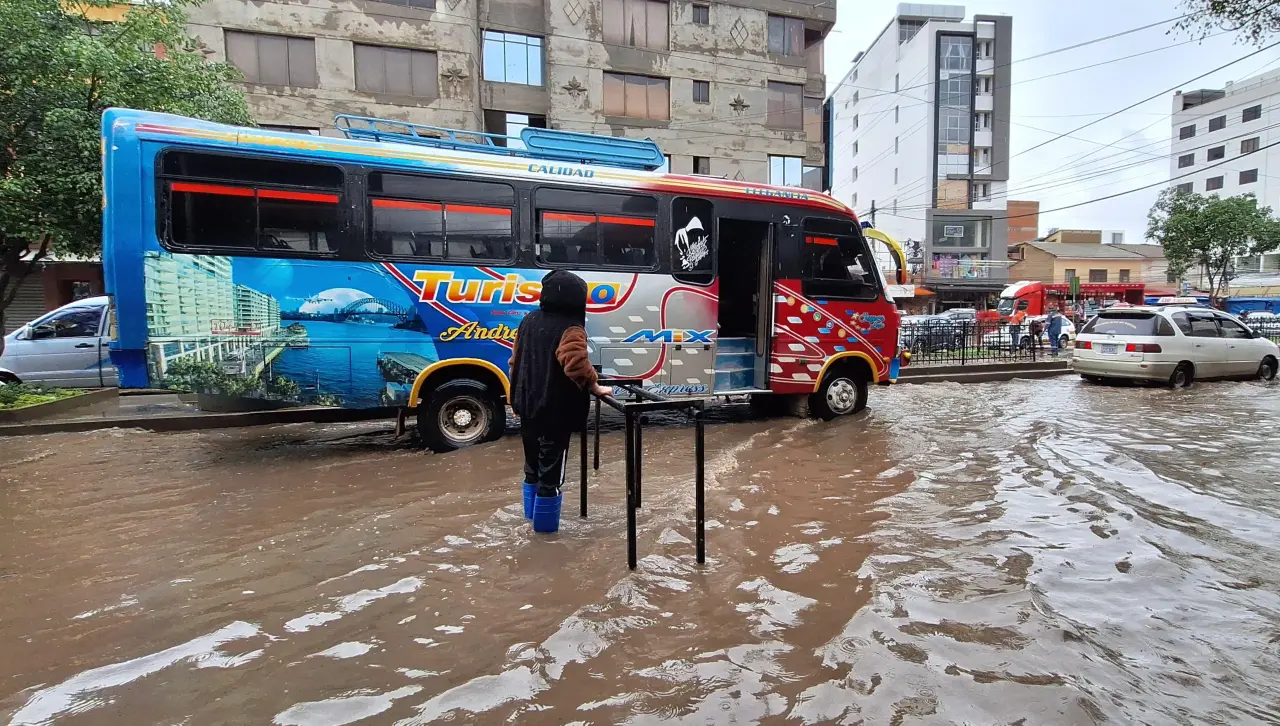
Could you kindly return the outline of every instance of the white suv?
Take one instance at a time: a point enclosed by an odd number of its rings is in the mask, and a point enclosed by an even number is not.
[[[1271,380],[1276,377],[1280,351],[1276,344],[1244,325],[1234,316],[1204,307],[1182,306],[1155,306],[1105,309],[1083,327],[1077,337],[1072,368],[1088,381],[1116,378],[1163,381],[1173,386],[1187,387],[1196,379],[1255,379]]]

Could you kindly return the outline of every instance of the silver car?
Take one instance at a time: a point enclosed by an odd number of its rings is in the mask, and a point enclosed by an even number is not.
[[[101,387],[118,385],[118,375],[110,359],[108,347],[108,298],[104,296],[78,300],[42,316],[6,336],[0,359],[0,382],[33,383],[62,387]]]

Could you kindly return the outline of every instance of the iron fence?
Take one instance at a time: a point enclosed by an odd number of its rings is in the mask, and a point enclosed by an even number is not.
[[[953,364],[1019,362],[1028,362],[1053,358],[1054,351],[1046,328],[1025,323],[1013,324],[993,321],[958,320],[954,321],[928,320],[913,324],[905,324],[902,329],[903,347],[912,353],[912,364]],[[1063,331],[1059,336],[1059,357],[1069,348],[1074,336]]]

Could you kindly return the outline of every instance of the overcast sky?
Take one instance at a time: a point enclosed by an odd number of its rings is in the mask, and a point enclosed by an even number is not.
[[[1143,241],[1147,213],[1161,187],[1057,212],[1045,211],[1168,179],[1172,92],[1073,134],[1083,140],[1062,138],[1028,153],[1021,152],[1166,89],[1222,88],[1222,84],[1280,68],[1280,48],[1270,49],[1196,81],[1190,79],[1255,51],[1255,47],[1237,43],[1232,33],[1192,42],[1186,33],[1168,32],[1170,24],[1022,63],[1024,58],[1178,16],[1183,12],[1177,0],[987,0],[964,4],[967,20],[975,14],[1010,15],[1013,19],[1011,199],[1033,199],[1041,202],[1040,234],[1052,227],[1125,230],[1127,242]],[[831,88],[848,72],[856,53],[867,48],[895,14],[898,3],[891,0],[838,0],[838,22],[826,41],[825,71]],[[1153,51],[1133,58],[1038,80],[1043,76],[1145,52]],[[1090,153],[1096,164],[1064,172],[1058,170]],[[1126,153],[1100,145],[1113,143],[1125,148],[1141,147],[1142,152]],[[1092,171],[1100,175],[1086,179],[1075,178]]]

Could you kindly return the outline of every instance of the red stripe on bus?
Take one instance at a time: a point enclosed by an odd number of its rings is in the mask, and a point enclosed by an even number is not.
[[[443,207],[437,203],[415,202],[385,199],[374,199],[372,203],[374,207],[393,209],[423,210],[434,211],[441,211]]]
[[[446,211],[473,214],[482,214],[511,217],[511,210],[504,208],[499,208],[479,206],[448,204],[445,207]]]
[[[596,217],[593,215],[569,214],[565,213],[543,212],[543,218],[547,220],[556,221],[578,222],[588,224],[596,223]]]
[[[838,246],[838,243],[836,239],[827,237],[807,237],[806,240],[808,243],[821,245]]]
[[[610,216],[602,216],[598,218],[601,223],[623,225],[651,227],[655,226],[654,220],[637,218]]]
[[[202,193],[227,196],[248,197],[254,196],[254,190],[249,188],[207,184],[178,182],[173,182],[170,187],[172,191],[177,192]]]
[[[330,194],[295,192],[272,190],[258,190],[259,198],[337,204],[339,200],[338,195]]]

